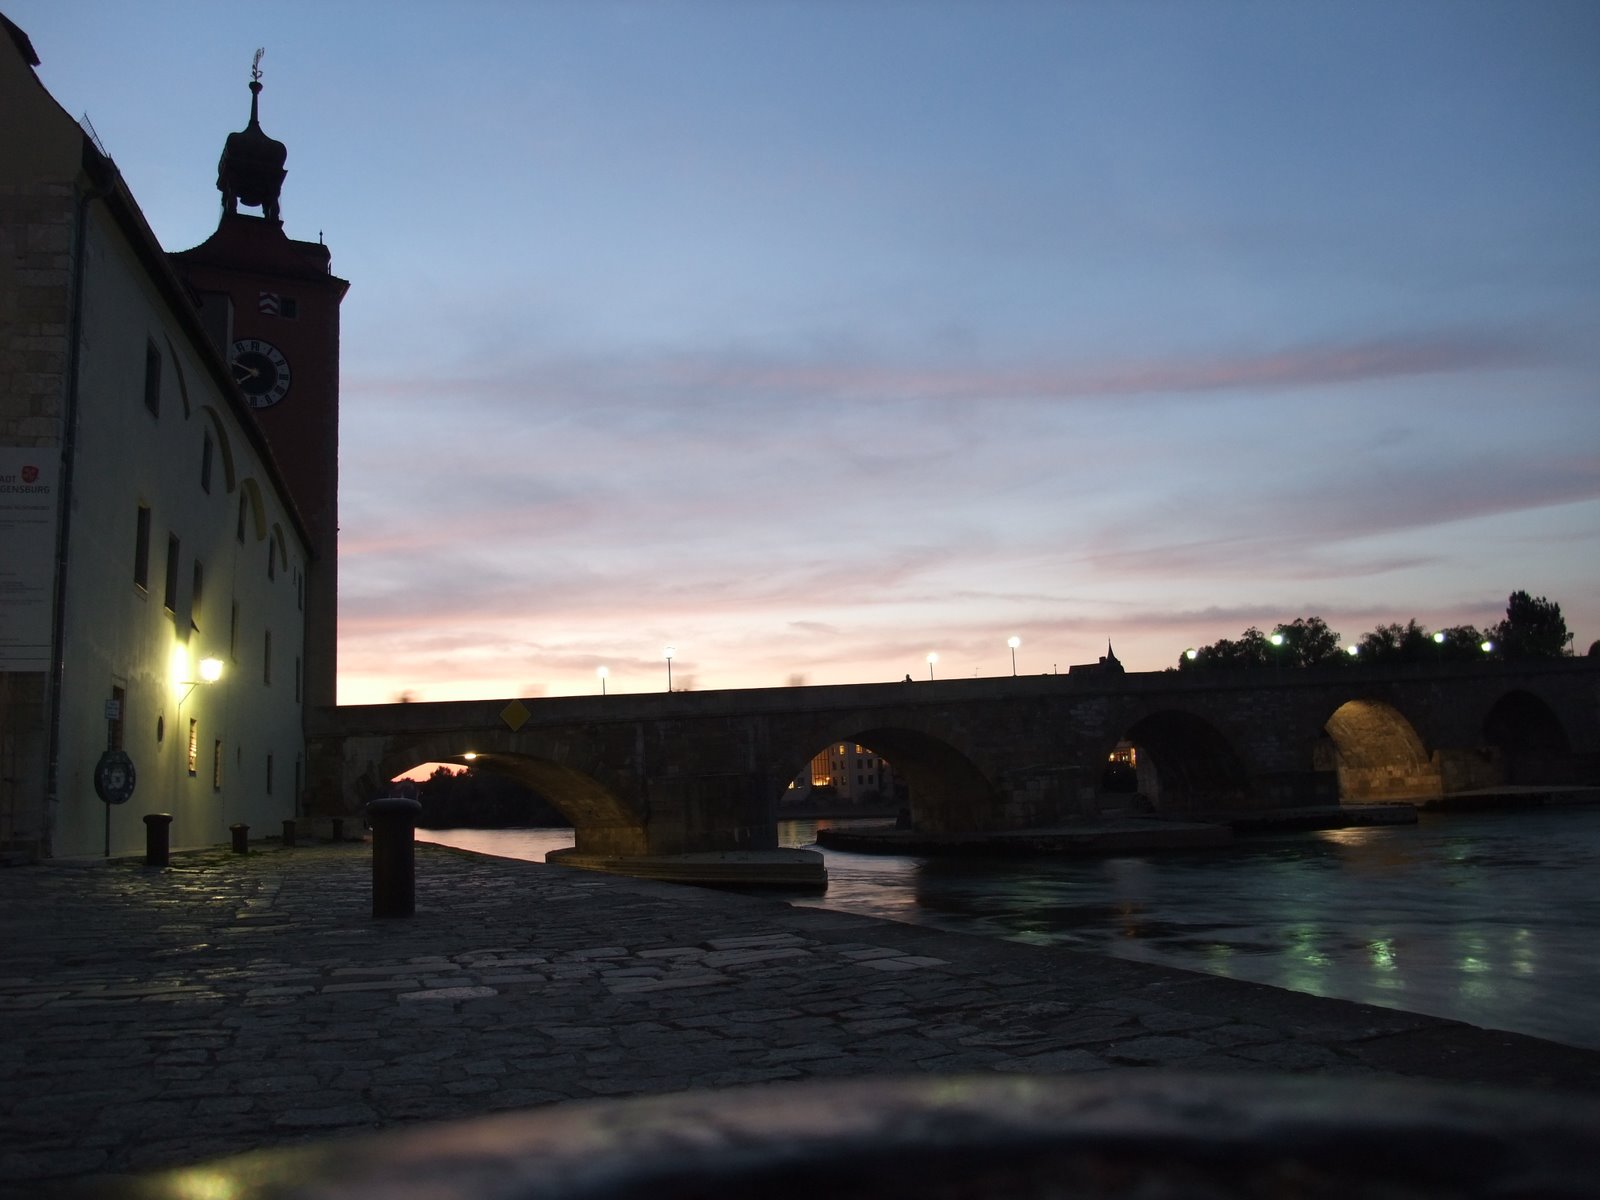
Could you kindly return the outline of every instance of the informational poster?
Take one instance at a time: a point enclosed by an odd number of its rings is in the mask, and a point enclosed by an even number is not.
[[[0,447],[0,671],[47,671],[51,656],[52,602],[55,571],[55,544],[59,495],[59,448],[51,446],[24,448]]]

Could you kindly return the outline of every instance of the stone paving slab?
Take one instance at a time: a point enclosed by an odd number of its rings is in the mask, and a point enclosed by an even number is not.
[[[354,845],[182,856],[161,872],[133,863],[18,866],[0,872],[0,1196],[44,1196],[55,1182],[164,1166],[310,1138],[577,1100],[786,1080],[927,1072],[1078,1072],[1153,1068],[1415,1078],[1600,1093],[1600,1054],[1426,1017],[1073,951],[997,941],[743,896],[417,846],[417,916],[377,922],[370,917],[370,852]]]

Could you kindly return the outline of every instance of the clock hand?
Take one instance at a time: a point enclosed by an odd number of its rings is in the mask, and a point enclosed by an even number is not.
[[[259,370],[249,367],[241,362],[235,361],[232,365],[237,382],[242,383],[245,378],[254,378],[259,376]],[[239,374],[242,370],[244,374]]]

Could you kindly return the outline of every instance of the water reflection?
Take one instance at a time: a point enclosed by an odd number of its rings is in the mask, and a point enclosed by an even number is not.
[[[1448,1017],[1600,1049],[1600,963],[1590,949],[1600,931],[1600,901],[1591,885],[1600,862],[1600,808],[1425,817],[1417,826],[1320,831],[1248,841],[1222,853],[1104,860],[896,860],[829,852],[830,892],[807,903],[1036,943],[1063,945]]]

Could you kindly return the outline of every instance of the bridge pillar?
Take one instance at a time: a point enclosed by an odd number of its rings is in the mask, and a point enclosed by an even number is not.
[[[767,795],[767,777],[757,772],[670,774],[650,778],[647,785],[649,799],[648,852],[652,854],[769,850],[777,848],[775,798]]]

